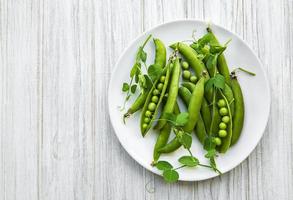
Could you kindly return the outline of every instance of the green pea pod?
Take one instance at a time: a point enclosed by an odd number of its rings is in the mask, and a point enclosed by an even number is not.
[[[223,92],[229,103],[231,111],[232,116],[234,116],[234,109],[235,105],[233,92],[231,88],[228,84],[225,84],[225,88],[224,88]]]
[[[189,46],[181,42],[177,42],[179,43],[172,44],[170,47],[174,49],[178,49],[178,50],[180,53],[190,65],[193,69],[194,70],[197,77],[198,78],[202,76],[204,76],[206,81],[210,79],[210,77],[205,66],[203,62],[197,58],[197,54],[195,50]],[[212,89],[205,91],[205,96],[209,102],[212,102]]]
[[[168,64],[164,69],[162,74],[165,75],[166,78],[165,78],[162,90],[160,94],[160,96],[153,113],[151,113],[150,117],[149,115],[150,121],[149,123],[145,123],[146,111],[151,112],[148,110],[148,106],[151,101],[153,94],[152,94],[153,92],[156,88],[157,83],[161,80],[158,79],[156,80],[151,89],[148,95],[143,108],[142,110],[140,124],[141,133],[143,137],[145,136],[148,131],[151,127],[154,121],[154,119],[156,119],[157,114],[159,109],[158,109],[161,102],[165,94],[167,87],[170,75],[170,64]],[[144,127],[144,124],[146,124],[146,127]]]
[[[143,92],[145,93],[141,93],[134,102],[128,110],[124,115],[124,119],[128,117],[134,113],[142,108],[144,104],[148,94],[148,92]]]
[[[164,44],[161,40],[157,39],[153,39],[155,46],[156,53],[155,56],[154,65],[161,66],[159,67],[164,68],[166,64],[166,49]],[[124,115],[124,119],[129,117],[134,113],[139,110],[144,106],[144,104],[149,92],[149,90],[148,90],[143,93],[140,94]]]
[[[210,129],[212,116],[211,117],[211,113],[208,103],[205,98],[203,98],[201,108],[201,116],[203,120],[205,125],[205,129],[208,130]],[[181,85],[185,87],[191,92],[193,91],[196,85],[190,82],[183,82]]]
[[[155,164],[158,160],[161,154],[159,151],[159,149],[160,149],[166,145],[168,141],[170,135],[171,129],[170,123],[169,125],[168,123],[160,130],[160,134],[158,135],[156,143],[154,148],[153,155],[153,164]],[[178,105],[177,102],[176,102],[173,113],[177,115],[180,113],[180,110]]]
[[[228,99],[227,99],[224,94],[221,90],[219,91],[223,99],[225,100],[227,108],[228,108],[228,112],[230,120],[228,124],[227,125],[227,135],[223,138],[222,139],[221,145],[218,148],[217,146],[217,150],[221,153],[225,153],[228,150],[231,145],[232,133],[233,126],[232,121],[232,115],[231,110]]]
[[[197,83],[195,88],[192,93],[190,100],[190,102],[188,108],[189,119],[187,123],[183,126],[183,130],[186,132],[190,133],[194,128],[195,127],[198,120],[200,114],[200,110],[202,103],[204,92],[204,82],[205,80],[203,76]]]
[[[168,94],[167,101],[163,108],[162,113],[173,113],[173,110],[176,103],[176,101],[178,94],[179,81],[181,68],[180,65],[179,58],[176,58],[174,62],[174,66],[173,66],[171,79],[168,91]],[[154,128],[156,129],[160,129],[163,128],[166,123],[166,120],[162,119],[158,121],[158,122]]]
[[[194,128],[199,118],[200,114],[200,109],[203,97],[204,91],[204,78],[202,77],[196,84],[196,86],[191,95],[189,102],[188,109],[189,119],[185,126],[183,128],[184,131],[190,133]],[[171,140],[171,141],[162,148],[160,149],[159,150],[160,153],[169,153],[174,151],[178,149],[181,145],[176,136]]]
[[[233,133],[231,141],[231,145],[233,145],[237,142],[239,138],[243,127],[245,110],[244,101],[242,91],[238,81],[236,77],[232,77],[231,82],[231,88],[233,92],[234,96],[235,108],[233,120]]]
[[[166,49],[164,44],[160,39],[156,38],[153,39],[153,40],[155,44],[156,48],[156,54],[154,64],[163,67],[161,68],[165,67],[166,63]]]
[[[230,74],[229,69],[224,55],[223,53],[219,55],[217,61],[217,66],[218,70],[220,73],[221,74],[225,77],[225,81],[230,87]],[[211,42],[212,42],[217,45],[221,45],[220,44],[218,40],[212,31],[210,27],[208,27],[207,30],[211,35]]]
[[[170,141],[170,142],[163,147],[158,150],[159,153],[169,153],[173,152],[179,148],[181,147],[181,143],[179,141],[176,136]]]
[[[195,129],[195,133],[197,137],[202,144],[204,144],[204,141],[207,135],[207,134],[204,122],[201,115],[200,115],[196,126]],[[190,100],[191,96],[191,92],[186,88],[184,87],[180,87],[179,90],[179,94],[186,106],[187,107],[188,107]]]

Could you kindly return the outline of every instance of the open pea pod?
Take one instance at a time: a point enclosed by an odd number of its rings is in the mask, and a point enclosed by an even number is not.
[[[163,82],[161,82],[162,78],[158,78],[154,83],[147,97],[142,110],[140,122],[140,128],[143,138],[151,127],[158,113],[159,107],[165,94],[168,84],[170,76],[171,67],[171,63],[168,63],[166,67],[164,69],[161,75],[161,76],[165,76],[165,78]],[[157,91],[159,90],[157,88],[159,84],[163,84],[163,86],[159,94],[154,93],[155,89]],[[157,96],[157,98],[154,98],[154,96]],[[155,101],[153,99],[158,99]]]

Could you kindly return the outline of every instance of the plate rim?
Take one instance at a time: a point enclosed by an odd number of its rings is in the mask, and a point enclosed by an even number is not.
[[[266,120],[265,125],[261,133],[258,138],[256,138],[257,141],[255,145],[247,154],[242,160],[242,161],[234,165],[228,169],[222,172],[221,176],[222,175],[232,170],[246,160],[255,149],[258,145],[261,139],[262,138],[267,127],[270,116],[271,110],[271,96],[270,83],[267,74],[261,61],[258,56],[255,52],[239,35],[234,32],[229,30],[222,26],[209,21],[202,20],[189,18],[190,19],[180,19],[167,21],[159,24],[148,29],[141,33],[132,40],[128,44],[121,53],[115,63],[114,69],[111,71],[111,75],[108,88],[107,102],[108,104],[108,112],[110,119],[111,125],[114,130],[115,134],[123,148],[131,157],[134,160],[142,166],[142,167],[155,174],[161,176],[158,172],[153,170],[150,166],[146,166],[142,160],[126,148],[125,143],[121,142],[119,134],[117,134],[117,128],[115,128],[113,118],[112,120],[111,107],[109,101],[111,94],[109,91],[112,86],[114,81],[113,76],[118,68],[118,64],[121,60],[123,56],[131,46],[135,43],[142,37],[150,33],[154,30],[158,28],[172,24],[188,22],[199,23],[206,23],[221,29],[233,35],[243,43],[252,53],[255,57],[257,61],[260,65],[260,69],[264,76],[265,81],[266,89],[268,93],[268,114]],[[198,181],[207,180],[219,176],[219,174],[215,173],[211,175],[204,178],[192,179],[182,179],[181,180],[179,176],[179,181],[193,182]]]

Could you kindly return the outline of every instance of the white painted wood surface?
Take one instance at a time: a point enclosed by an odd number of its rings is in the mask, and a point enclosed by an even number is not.
[[[123,199],[205,199],[230,200],[255,199],[266,200],[270,199],[287,200],[293,199],[293,113],[292,103],[293,97],[293,0],[269,0],[140,0],[23,0],[0,0],[0,191],[0,200],[32,200],[111,199],[116,200]],[[136,163],[122,148],[112,129],[107,111],[107,89],[111,72],[118,57],[126,46],[143,31],[161,23],[180,18],[193,18],[209,20],[237,33],[255,50],[263,63],[271,84],[272,95],[271,116],[265,133],[260,143],[250,156],[238,167],[220,177],[205,181],[192,183],[182,182],[170,185],[164,183],[162,178],[147,171]]]

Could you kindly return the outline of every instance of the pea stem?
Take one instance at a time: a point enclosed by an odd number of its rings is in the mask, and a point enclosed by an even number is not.
[[[145,46],[152,36],[151,34],[150,34],[145,41],[141,47],[142,48],[146,47]]]
[[[180,166],[172,170],[177,170],[182,168],[187,166],[185,165],[181,165],[183,166]]]
[[[250,75],[255,76],[256,74],[247,70],[243,68],[240,67],[233,70],[235,72],[237,70],[243,71],[244,72]]]

